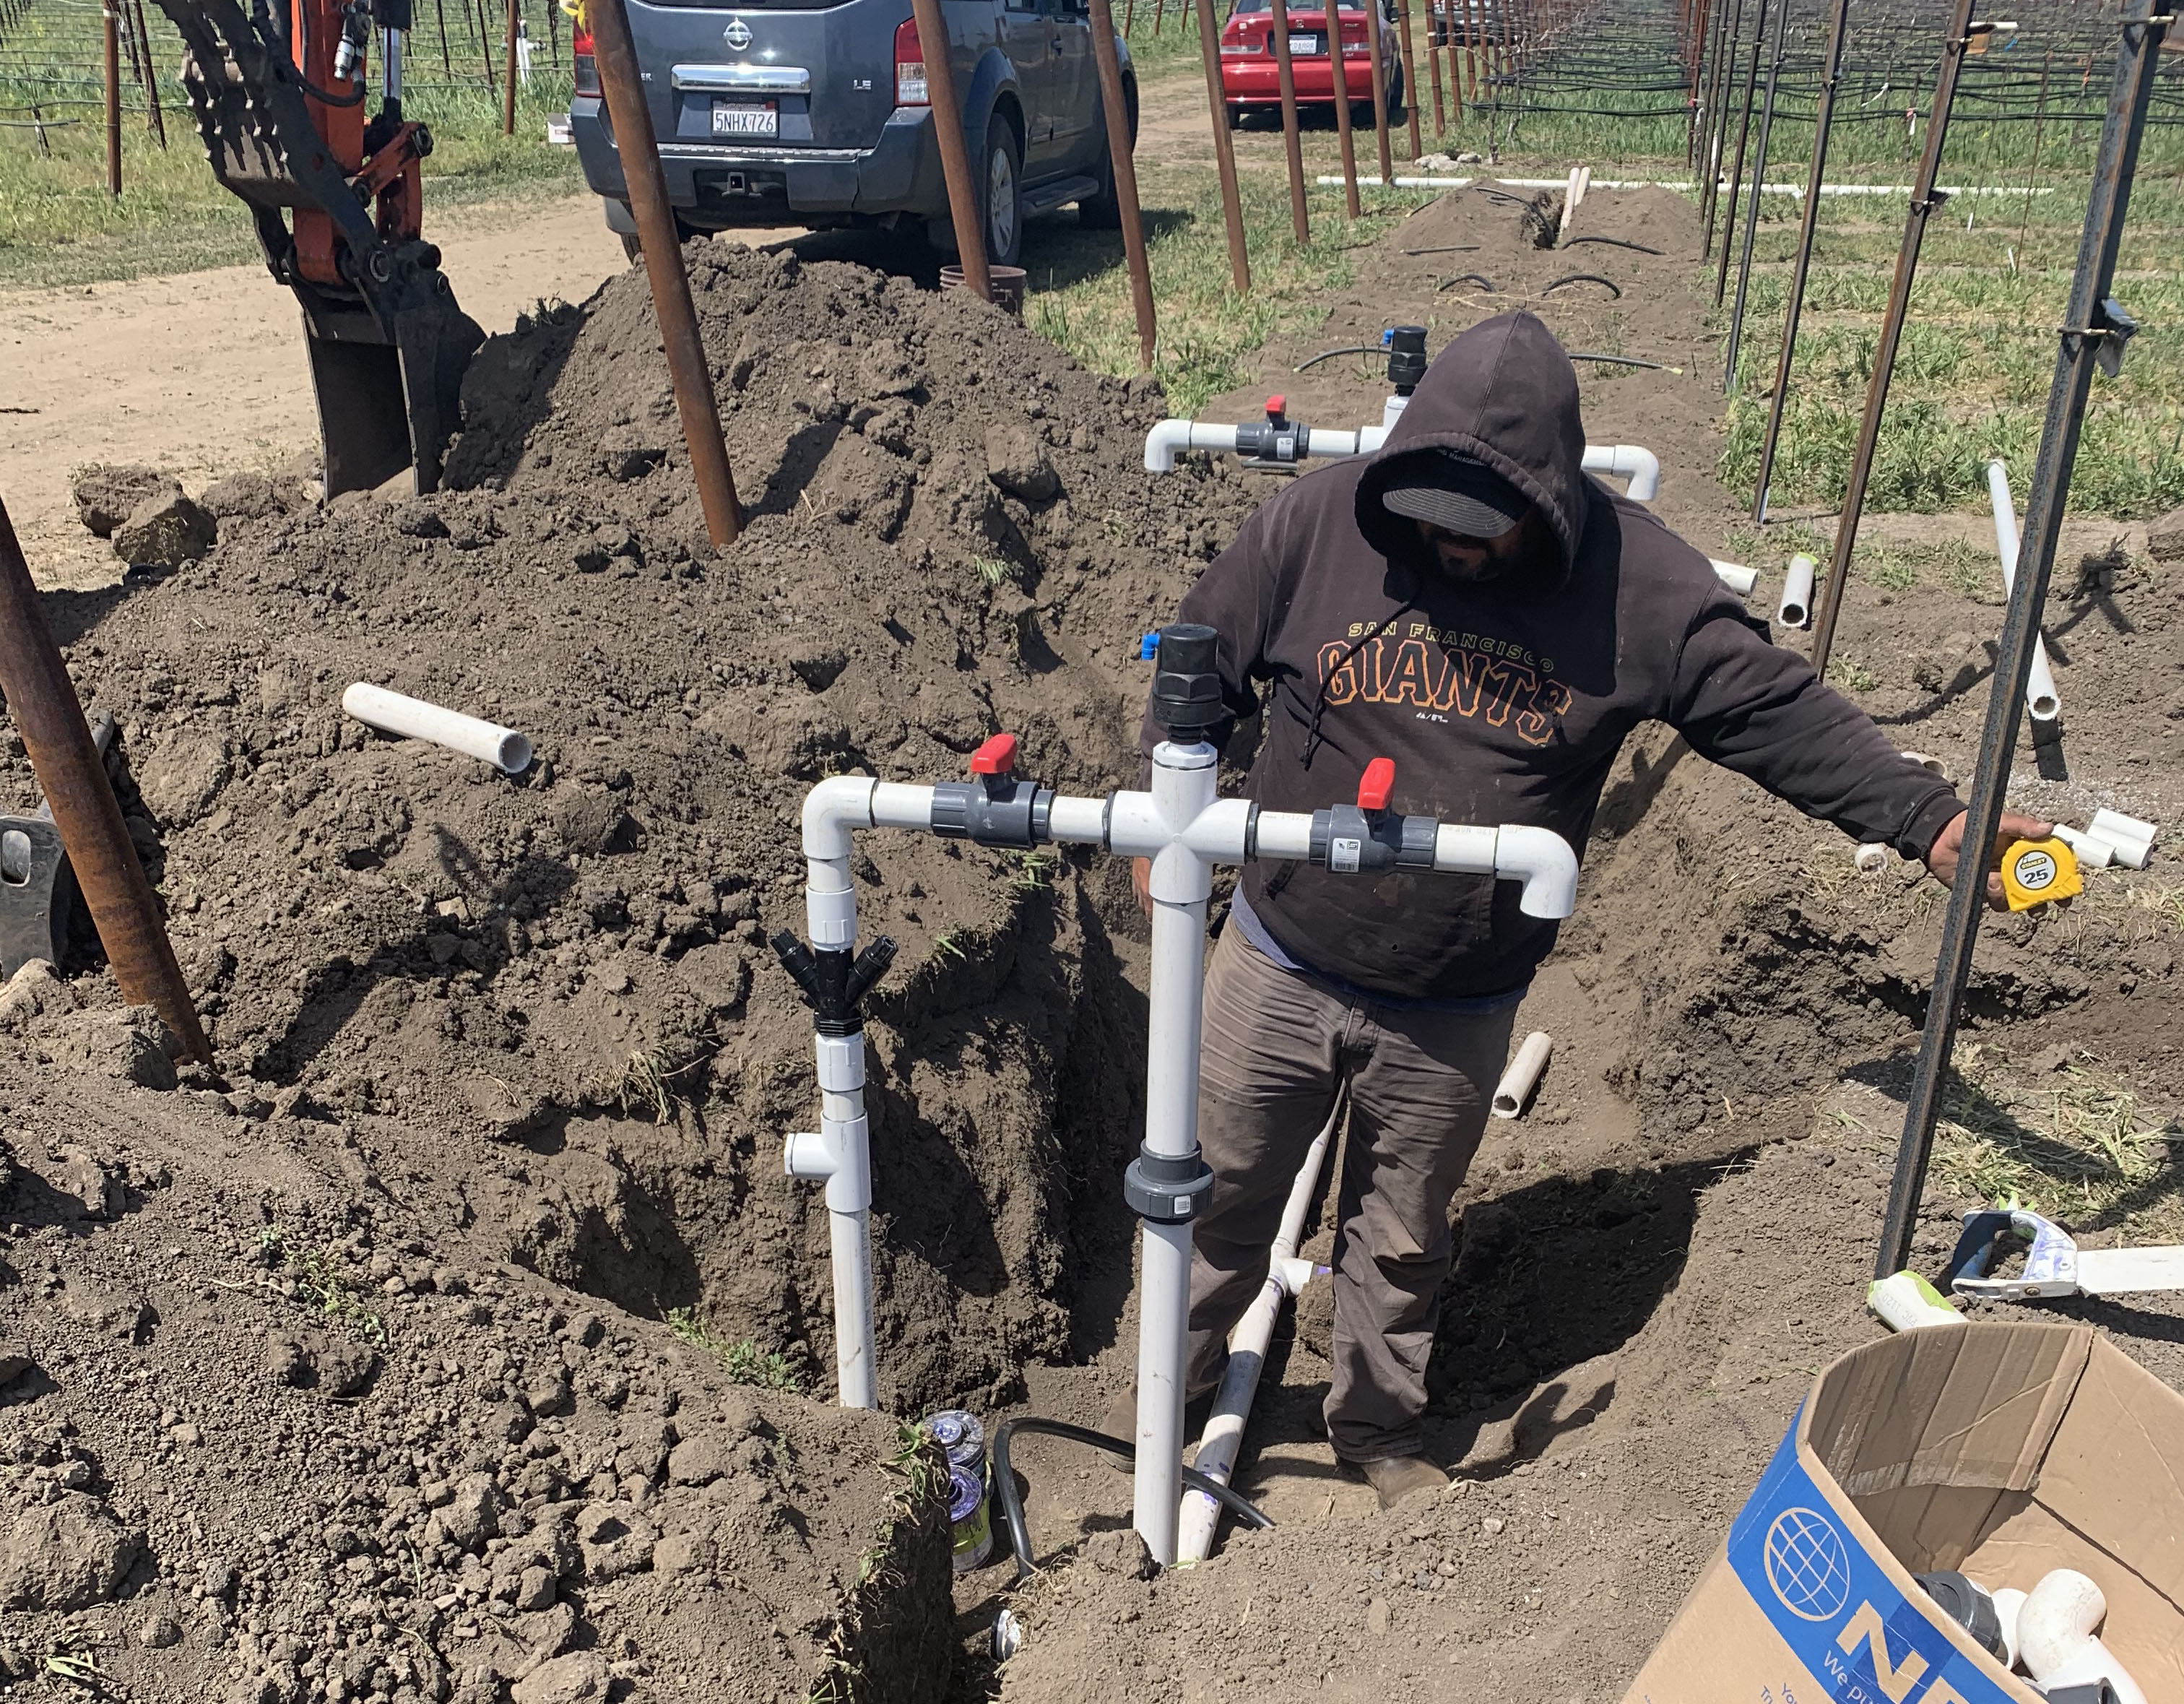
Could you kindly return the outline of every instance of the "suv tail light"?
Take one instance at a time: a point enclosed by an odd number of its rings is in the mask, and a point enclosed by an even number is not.
[[[894,97],[897,106],[922,106],[929,104],[926,67],[915,19],[899,24],[894,37]]]
[[[571,42],[573,78],[573,93],[579,97],[601,98],[603,93],[598,74],[592,32],[581,23],[572,24]]]

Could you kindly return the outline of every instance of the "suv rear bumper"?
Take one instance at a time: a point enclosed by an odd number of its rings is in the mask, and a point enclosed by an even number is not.
[[[861,218],[905,214],[931,218],[946,215],[945,186],[929,109],[896,109],[873,148],[845,149],[679,141],[664,142],[659,148],[671,204],[688,225],[710,229],[788,223],[844,223]],[[618,150],[609,131],[601,100],[579,97],[570,105],[572,136],[589,187],[612,203],[627,203],[628,195]]]

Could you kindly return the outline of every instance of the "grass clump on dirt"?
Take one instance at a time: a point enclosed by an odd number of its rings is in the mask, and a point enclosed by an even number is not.
[[[732,1383],[758,1389],[802,1393],[805,1378],[799,1360],[781,1352],[763,1350],[749,1339],[730,1342],[719,1338],[700,1319],[694,1308],[670,1309],[666,1316],[668,1326],[677,1337],[712,1357]]]
[[[1969,1197],[1997,1205],[2013,1202],[2083,1231],[2116,1231],[2126,1241],[2170,1241],[2184,1233],[2184,1177],[2170,1166],[2170,1142],[2184,1143],[2184,1123],[2150,1111],[2133,1090],[2096,1061],[2067,1064],[2043,1081],[2025,1078],[1978,1043],[1960,1044],[1936,1134],[1932,1166],[1936,1177]]]
[[[374,1344],[384,1345],[387,1337],[382,1317],[363,1301],[339,1259],[326,1249],[293,1250],[287,1247],[277,1226],[261,1232],[260,1258],[279,1275],[270,1282],[284,1295],[312,1310],[329,1323]]]

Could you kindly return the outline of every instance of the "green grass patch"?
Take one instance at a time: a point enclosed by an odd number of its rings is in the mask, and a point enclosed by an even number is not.
[[[801,1351],[788,1353],[764,1350],[749,1339],[731,1342],[715,1335],[693,1307],[669,1310],[666,1320],[675,1336],[712,1357],[732,1383],[766,1389],[801,1393],[805,1378]]]

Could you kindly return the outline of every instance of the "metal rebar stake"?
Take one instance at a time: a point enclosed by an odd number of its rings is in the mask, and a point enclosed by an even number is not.
[[[1769,488],[1786,402],[1793,358],[1814,241],[1836,89],[1839,84],[1850,0],[1836,0],[1822,72],[1805,203],[1802,211],[1800,237],[1787,298],[1784,330],[1756,485],[1752,517],[1757,524],[1765,523]]]
[[[1880,426],[1927,221],[1942,198],[1936,187],[1959,71],[1969,40],[1975,0],[1955,0],[1950,32],[1946,39],[1921,159],[1875,361],[1865,409],[1842,504],[1827,576],[1820,590],[1810,657],[1814,669],[1825,679],[1870,476]]]
[[[1760,0],[1752,32],[1749,64],[1745,78],[1735,153],[1726,192],[1729,213],[1723,229],[1713,301],[1714,308],[1720,308],[1725,293],[1731,244],[1736,220],[1736,199],[1741,183],[1760,58],[1763,51],[1769,0]],[[1786,7],[1789,0],[1778,0]]]
[[[1790,5],[1784,0],[1776,11],[1774,47],[1769,62],[1739,265],[1737,287],[1728,338],[1724,387],[1724,395],[1735,393],[1737,363],[1765,173],[1768,164],[1780,75],[1786,50],[1786,27]]]
[[[1875,1266],[1876,1277],[1887,1277],[1908,1264],[1922,1189],[1985,899],[1984,863],[1999,827],[2025,687],[2037,639],[2094,367],[2114,375],[2135,324],[2109,296],[2138,151],[2154,86],[2157,59],[2170,19],[2146,0],[2124,0],[2120,46],[2033,481],[2030,489],[2019,570],[2008,605],[1967,812],[1963,866],[1950,895],[1930,1002]]]

